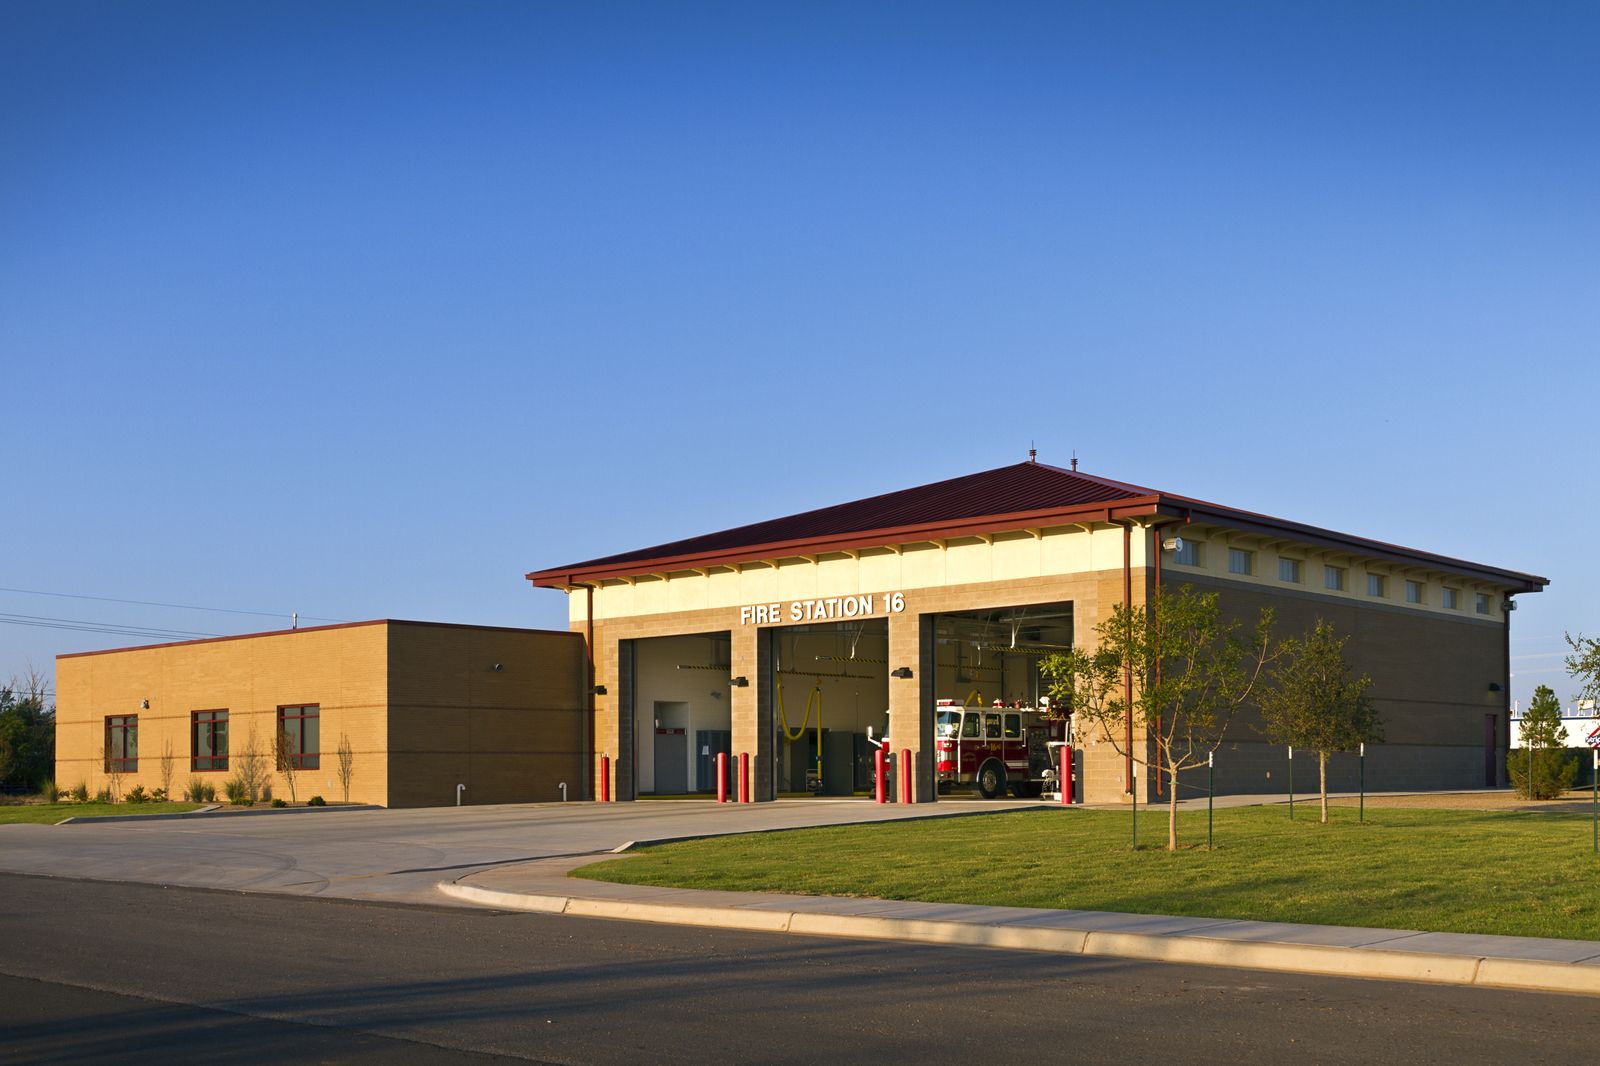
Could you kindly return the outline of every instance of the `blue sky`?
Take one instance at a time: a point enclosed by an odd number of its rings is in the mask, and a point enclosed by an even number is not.
[[[563,597],[525,584],[523,572],[1018,461],[1035,441],[1043,460],[1221,502],[1551,577],[1515,616],[1516,695],[1555,682],[1563,630],[1599,633],[1594,403],[1600,372],[1600,16],[1590,3],[1152,4],[88,3],[17,0],[0,7],[0,370],[8,398],[0,587],[344,619],[384,616],[564,627]],[[272,619],[0,592],[0,613],[207,633],[273,627]],[[125,635],[0,624],[0,677],[71,651],[131,643]]]

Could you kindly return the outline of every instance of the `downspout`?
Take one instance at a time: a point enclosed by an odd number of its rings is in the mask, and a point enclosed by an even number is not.
[[[595,688],[596,671],[594,649],[594,584],[585,584],[586,594],[586,632],[585,636],[586,682],[585,686],[587,711],[582,726],[582,741],[580,749],[583,753],[584,780],[579,793],[595,799],[595,793],[591,790],[590,781],[593,775],[594,752],[593,747],[594,725],[597,712]]]
[[[1162,545],[1160,526],[1152,525],[1150,529],[1154,552],[1153,570],[1154,580],[1154,597],[1160,597]],[[1156,791],[1158,796],[1162,796],[1164,792],[1161,762],[1161,749],[1159,743],[1156,748],[1157,762],[1155,775]],[[1154,664],[1155,681],[1159,685],[1162,675],[1162,665],[1159,657]],[[1152,592],[1147,586],[1146,603],[1147,617],[1152,608]],[[1163,723],[1159,714],[1156,721],[1156,731],[1158,736],[1162,733]]]
[[[1124,661],[1126,724],[1125,791],[1132,796],[1135,790],[1133,747],[1133,686],[1131,661]],[[1132,522],[1123,524],[1123,556],[1123,603],[1125,611],[1131,613],[1131,532]]]
[[[1510,594],[1504,594],[1503,599],[1504,631],[1504,681],[1502,721],[1502,748],[1505,754],[1501,761],[1499,777],[1501,786],[1509,786],[1509,772],[1506,762],[1509,758],[1510,726],[1512,696],[1511,687],[1511,619],[1515,604]]]

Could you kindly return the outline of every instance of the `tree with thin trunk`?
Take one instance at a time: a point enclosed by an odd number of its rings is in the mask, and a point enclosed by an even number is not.
[[[159,759],[159,774],[163,793],[169,799],[174,798],[171,790],[175,767],[175,754],[172,741],[169,737],[163,743],[162,752]]]
[[[1251,636],[1240,636],[1240,623],[1223,618],[1217,593],[1201,593],[1186,584],[1174,592],[1158,588],[1146,607],[1115,605],[1111,616],[1094,627],[1098,642],[1093,650],[1078,648],[1044,657],[1040,665],[1053,701],[1071,708],[1076,729],[1109,742],[1121,757],[1146,760],[1151,745],[1170,783],[1168,850],[1177,850],[1178,776],[1183,770],[1203,767],[1220,743],[1237,709],[1249,697],[1271,655],[1272,611],[1263,609]],[[1124,733],[1129,720],[1146,738],[1129,749]]]
[[[269,786],[270,764],[260,749],[255,728],[252,726],[243,749],[235,761],[235,771],[251,805],[261,799]]]
[[[1564,661],[1570,674],[1580,682],[1581,688],[1576,698],[1581,701],[1600,701],[1600,638],[1586,638],[1582,635],[1563,634],[1572,652]]]
[[[1355,750],[1359,745],[1382,740],[1381,722],[1367,692],[1371,685],[1370,676],[1353,677],[1343,655],[1347,637],[1338,637],[1332,624],[1319,618],[1310,633],[1283,640],[1269,675],[1256,700],[1262,716],[1264,731],[1274,742],[1318,753],[1322,824],[1328,822],[1327,764],[1330,753]]]
[[[298,768],[296,764],[297,753],[290,733],[280,721],[274,740],[274,753],[277,770],[282,776],[290,794],[289,799],[291,803],[297,803],[297,774]]]
[[[341,733],[337,749],[338,765],[338,775],[343,791],[343,801],[347,804],[350,800],[350,787],[353,775],[355,757],[353,749],[346,734]]]
[[[111,803],[119,802],[121,795],[121,784],[123,773],[122,765],[107,742],[102,742],[100,751],[102,768],[106,778],[106,790]]]

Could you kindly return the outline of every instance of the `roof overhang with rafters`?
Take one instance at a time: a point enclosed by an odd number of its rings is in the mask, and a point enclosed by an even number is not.
[[[713,533],[526,574],[534,585],[569,589],[604,581],[839,553],[1025,531],[1040,535],[1044,529],[1084,524],[1135,523],[1145,525],[1196,523],[1467,577],[1518,592],[1539,592],[1549,581],[1543,577],[1475,563],[1284,520],[1030,461]]]

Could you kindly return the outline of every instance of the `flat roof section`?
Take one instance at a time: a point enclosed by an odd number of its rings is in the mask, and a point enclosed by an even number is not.
[[[526,579],[541,587],[569,587],[602,579],[812,554],[1093,521],[1141,519],[1153,524],[1211,522],[1244,531],[1289,537],[1304,542],[1432,568],[1510,586],[1516,591],[1538,592],[1549,583],[1546,578],[1390,544],[1031,461],[623,553],[528,573]]]
[[[200,638],[192,640],[168,642],[59,654],[54,658],[58,660],[135,651],[150,650],[242,640],[383,625],[462,629],[480,631],[531,633],[553,633],[568,636],[571,631],[396,619],[373,619],[361,621]]]

